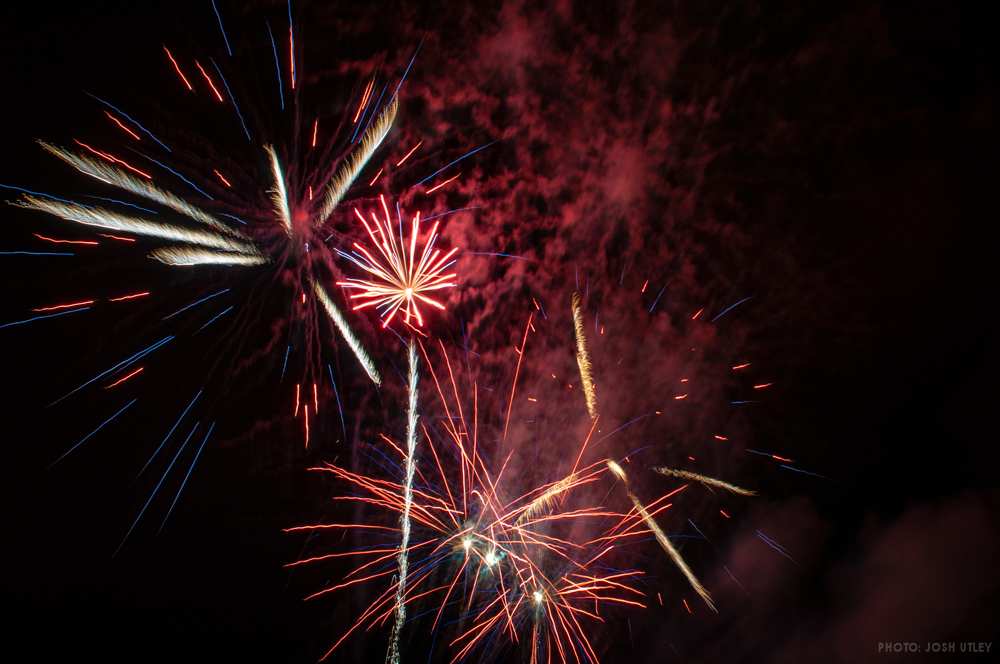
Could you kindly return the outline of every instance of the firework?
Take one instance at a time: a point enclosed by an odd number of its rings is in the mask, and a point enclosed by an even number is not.
[[[408,348],[408,364],[409,368],[407,421],[406,438],[407,443],[403,511],[400,519],[401,537],[398,558],[398,580],[396,594],[396,617],[390,638],[390,648],[386,659],[393,664],[398,664],[400,656],[399,651],[399,635],[405,619],[405,597],[408,566],[408,549],[411,527],[410,516],[413,500],[413,481],[415,469],[415,456],[417,437],[416,429],[418,418],[417,412],[418,362],[415,342],[411,339]]]
[[[41,149],[94,181],[119,191],[125,200],[103,196],[87,196],[111,205],[70,200],[13,186],[2,186],[22,193],[13,205],[42,212],[95,231],[95,238],[72,240],[35,234],[40,241],[91,247],[106,243],[141,246],[151,260],[175,268],[214,267],[213,275],[247,273],[234,268],[250,268],[255,278],[263,273],[274,277],[273,284],[290,285],[294,304],[282,326],[288,333],[288,344],[274,344],[284,355],[280,380],[284,380],[293,346],[305,349],[300,385],[312,384],[312,402],[294,410],[294,418],[300,415],[307,446],[318,422],[321,393],[317,379],[323,363],[317,323],[327,316],[373,382],[380,385],[380,372],[324,286],[338,276],[334,247],[327,243],[336,233],[319,233],[384,142],[396,118],[404,73],[389,96],[372,95],[373,78],[360,107],[349,143],[338,131],[316,154],[339,153],[338,161],[311,166],[309,160],[282,164],[281,154],[299,155],[284,146],[295,146],[298,136],[252,147],[264,151],[267,166],[253,179],[237,179],[219,163],[204,164],[201,174],[189,177],[175,169],[172,161],[177,153],[130,114],[107,101],[90,94],[127,142],[127,151],[108,149],[93,141],[75,140],[75,147],[65,148],[40,140]],[[190,334],[168,335],[144,350],[114,364],[52,405],[96,383],[103,389],[123,392],[146,384],[155,367],[136,363],[163,345],[234,318],[235,303],[224,302],[213,311],[198,312],[198,308],[220,295],[239,291],[236,284],[209,294],[201,293],[155,322],[188,328]],[[187,92],[210,92],[210,98],[232,110],[251,146],[255,141],[222,69],[214,58],[199,61],[163,45],[163,62]],[[119,297],[95,295],[68,303],[34,308],[36,315],[0,325],[4,329],[89,311],[100,303],[130,301],[139,295]],[[453,283],[442,275],[447,266],[434,247],[436,229],[427,246],[426,264],[410,265],[419,292],[429,291]],[[208,202],[198,206],[164,185],[163,176],[180,180]],[[287,64],[292,89],[301,79],[295,65],[295,44],[289,12]],[[251,297],[287,300],[287,288],[253,288]],[[172,443],[185,411],[153,453],[147,465]],[[224,344],[233,366],[245,359],[237,356],[244,344]],[[347,429],[331,366],[327,364],[345,436]],[[387,163],[401,164],[416,151],[408,146]],[[313,182],[325,183],[325,196],[313,205]],[[312,120],[310,150],[317,147],[319,118]],[[222,144],[207,152],[248,157]],[[70,251],[53,252],[3,252],[14,255],[73,255]],[[181,486],[182,490],[202,453],[199,447]],[[217,6],[216,13],[228,53],[232,55]],[[259,193],[267,191],[271,205],[261,207]],[[276,75],[282,76],[281,57],[275,49]],[[290,173],[300,175],[304,191],[298,191]],[[210,196],[209,192],[224,186],[225,197]],[[183,464],[171,464],[159,480]],[[117,415],[95,429],[94,434],[117,419]],[[183,162],[194,163],[198,155],[187,154]],[[176,453],[188,454],[187,440]],[[132,244],[145,238],[154,246]],[[236,69],[238,58],[229,61]]]
[[[416,213],[411,221],[409,243],[403,244],[402,219],[399,213],[399,234],[398,239],[384,196],[379,197],[384,216],[380,218],[372,212],[370,225],[355,207],[355,214],[365,228],[375,252],[356,242],[352,253],[338,252],[369,275],[369,279],[351,278],[336,282],[343,288],[360,291],[350,296],[352,300],[358,300],[354,310],[375,306],[379,311],[386,328],[398,312],[403,311],[404,324],[411,325],[412,318],[418,327],[424,325],[419,305],[423,303],[444,310],[444,304],[426,295],[431,292],[455,287],[457,274],[444,272],[453,265],[457,247],[443,254],[436,247],[438,222],[435,222],[418,257],[417,244],[420,233],[420,213]]]
[[[75,203],[58,201],[31,195],[23,195],[16,204],[21,207],[49,213],[66,220],[107,230],[111,230],[156,238],[183,242],[249,256],[261,256],[253,245],[219,233],[188,229],[181,226],[153,221],[100,208]]]
[[[252,266],[268,264],[269,260],[265,257],[260,255],[222,252],[206,249],[182,247],[167,247],[154,250],[148,255],[152,258],[165,264],[173,266],[222,265],[233,266]]]
[[[176,195],[154,185],[148,180],[138,178],[108,163],[96,160],[85,155],[74,153],[43,141],[38,141],[43,149],[72,166],[82,173],[105,183],[164,206],[188,218],[211,227],[215,230],[248,242],[247,237],[214,217]]]
[[[434,630],[449,606],[459,608],[459,633],[448,642],[455,649],[454,660],[464,659],[492,636],[504,635],[514,644],[526,628],[531,630],[532,660],[598,661],[582,620],[599,620],[598,605],[644,606],[643,593],[629,583],[643,573],[638,570],[609,572],[598,563],[622,544],[645,535],[640,518],[586,502],[580,491],[609,474],[603,459],[585,465],[582,460],[597,424],[595,420],[568,473],[551,483],[521,491],[513,487],[522,479],[507,473],[510,454],[493,469],[480,439],[478,385],[472,384],[472,420],[468,421],[447,354],[439,341],[446,374],[444,385],[426,348],[418,343],[443,412],[444,448],[424,425],[421,430],[434,466],[430,474],[411,464],[415,442],[400,446],[384,434],[380,439],[407,464],[404,479],[399,482],[368,476],[330,464],[313,470],[330,473],[352,488],[337,500],[359,501],[390,513],[398,527],[373,523],[312,525],[289,530],[351,529],[373,535],[402,533],[404,543],[312,556],[289,564],[295,566],[344,557],[366,558],[339,582],[310,595],[308,599],[397,575],[326,652],[326,658],[357,630],[386,624],[396,615],[390,636],[389,661],[397,661],[398,618],[409,604],[431,600]],[[586,542],[568,539],[575,523],[601,523]],[[415,385],[411,382],[407,437],[415,430]],[[410,366],[416,367],[415,346],[411,345]],[[409,486],[412,477],[420,477],[419,488]],[[412,535],[406,527],[406,514],[412,521]],[[458,468],[446,465],[453,458]]]
[[[371,358],[365,350],[360,341],[351,329],[343,315],[322,286],[318,282],[314,282],[313,287],[315,294],[329,317],[345,339],[361,365],[373,382],[377,385],[381,385],[381,377]]]
[[[756,492],[738,486],[721,480],[700,474],[688,471],[663,467],[654,467],[652,470],[662,475],[699,482],[705,485],[720,488],[738,495],[749,496],[755,496]]]
[[[288,236],[291,237],[292,233],[292,227],[291,214],[289,209],[287,192],[284,177],[278,156],[273,147],[268,145],[264,147],[269,157],[274,179],[274,186],[271,190],[273,204],[277,215]]]
[[[596,394],[591,371],[591,363],[588,352],[581,305],[581,299],[578,292],[574,292],[571,300],[574,328],[574,334],[576,342],[576,355],[581,381],[581,385],[585,399],[587,410],[591,418],[595,418],[597,414]]]
[[[370,125],[364,133],[360,146],[338,170],[329,185],[321,208],[316,218],[318,224],[322,225],[342,200],[350,187],[384,139],[391,128],[395,119],[398,107],[398,101],[394,96],[375,122]]]
[[[709,593],[695,576],[683,558],[679,553],[642,503],[631,491],[628,486],[628,480],[624,470],[617,462],[610,459],[607,463],[609,469],[625,484],[628,495],[641,519],[654,534],[658,542],[674,563],[687,579],[692,587],[704,601],[709,608],[717,612],[716,608]]]

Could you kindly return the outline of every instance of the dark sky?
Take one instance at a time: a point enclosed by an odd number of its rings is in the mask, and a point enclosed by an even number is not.
[[[985,214],[972,221],[970,194],[993,186],[985,146],[994,103],[981,22],[946,2],[759,5],[755,3],[527,3],[296,3],[294,9],[300,64],[299,111],[279,112],[265,18],[281,36],[288,26],[284,3],[239,7],[220,1],[236,56],[227,56],[208,0],[195,3],[95,3],[65,10],[44,3],[8,3],[0,16],[5,98],[0,183],[76,197],[100,191],[38,148],[33,139],[124,145],[86,91],[116,101],[176,147],[171,162],[218,189],[210,169],[221,167],[237,184],[219,207],[258,219],[268,209],[258,142],[278,144],[300,191],[315,170],[302,141],[315,116],[331,132],[371,72],[394,82],[419,43],[420,52],[402,93],[397,125],[366,174],[423,140],[425,147],[405,169],[389,172],[376,188],[415,209],[479,208],[452,216],[442,232],[467,252],[458,265],[463,282],[431,329],[457,353],[467,332],[483,384],[497,387],[483,408],[501,406],[513,361],[511,350],[537,297],[547,309],[521,389],[542,395],[549,371],[573,375],[568,301],[573,288],[584,289],[588,323],[607,322],[592,348],[605,421],[616,425],[671,400],[682,374],[698,377],[689,403],[611,440],[605,453],[676,465],[694,453],[709,471],[757,488],[762,496],[742,502],[695,490],[664,523],[670,534],[689,532],[686,517],[697,519],[712,541],[685,543],[685,553],[716,598],[720,615],[681,607],[693,594],[653,547],[637,555],[666,605],[611,613],[592,638],[606,662],[880,662],[879,641],[990,641],[1000,605],[997,456],[992,429],[996,362]],[[276,377],[286,337],[302,331],[287,321],[287,278],[215,269],[178,274],[125,247],[103,245],[86,258],[0,257],[4,294],[0,324],[29,317],[31,308],[97,293],[155,292],[136,306],[0,329],[6,380],[3,578],[8,652],[31,652],[30,661],[158,659],[313,662],[361,609],[362,593],[306,604],[300,598],[340,577],[342,566],[289,572],[281,566],[308,551],[330,550],[280,529],[333,516],[333,485],[303,469],[323,460],[373,468],[362,447],[380,430],[401,431],[398,344],[369,321],[357,322],[392,383],[375,394],[345,349],[323,350],[343,385],[349,443],[328,408],[308,452],[302,452],[300,422],[287,417],[290,387]],[[159,319],[199,295],[232,287],[234,319],[184,343],[119,395],[93,389],[52,408],[45,405],[129,353],[167,333]],[[135,476],[183,405],[204,386],[197,417],[219,428],[164,530],[156,534],[177,483],[165,490],[117,556],[111,556],[163,470]],[[249,149],[229,109],[215,109],[205,91],[189,102],[164,60],[161,43],[188,59],[222,63],[257,139]],[[515,421],[516,473],[537,480],[562,454],[545,442],[581,428],[581,414],[549,411]],[[0,251],[50,249],[31,234],[70,236],[66,223],[7,207]],[[463,163],[457,184],[428,197],[412,184],[464,152],[493,140],[495,144]],[[137,410],[50,470],[53,459],[134,396]],[[351,640],[335,661],[377,661],[384,656],[384,633]],[[744,450],[781,452],[821,478],[789,472]],[[424,632],[408,635],[406,661],[426,661],[432,644]],[[706,319],[746,296],[754,298],[714,324],[689,317],[703,307]],[[761,544],[758,529],[782,542],[793,562]],[[754,374],[738,380],[727,369],[752,360]],[[719,430],[731,434],[729,448],[707,446]],[[496,645],[486,654],[507,662],[516,652]],[[649,495],[666,488],[648,477],[637,481]],[[292,372],[310,372],[310,360],[292,356]],[[430,661],[449,661],[450,652],[437,642]],[[938,661],[926,654],[897,661]]]

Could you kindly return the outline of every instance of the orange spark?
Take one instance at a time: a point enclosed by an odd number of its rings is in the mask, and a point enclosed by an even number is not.
[[[317,142],[318,122],[318,117],[314,121],[313,131],[312,133],[311,148],[315,148]]]
[[[396,163],[396,167],[401,166],[422,144],[422,140],[419,142]]]
[[[753,389],[757,390],[764,389],[774,384],[769,382],[770,383],[765,383],[757,384],[753,386]]]
[[[105,111],[106,116],[114,122],[118,126],[136,140],[141,140],[140,136],[130,129],[125,125],[117,118],[109,112]]]
[[[100,244],[96,241],[88,240],[69,240],[55,239],[37,233],[33,233],[34,236],[42,240],[53,243],[60,244],[96,245]]]
[[[290,65],[290,73],[291,89],[295,90],[296,80],[295,58],[294,49],[294,35],[291,25],[289,28],[289,43]]]
[[[110,162],[119,164],[141,176],[151,180],[152,176],[132,166],[126,162],[110,154],[101,152],[77,139],[73,139],[77,144],[94,154]]]
[[[196,67],[197,67],[203,76],[210,87],[215,96],[220,103],[224,103],[224,100],[209,75],[197,60],[195,60]]]
[[[307,403],[304,407],[304,413],[305,435],[305,448],[309,447],[310,434],[309,419],[309,408]]]
[[[362,98],[359,104],[356,114],[352,122],[356,124],[363,110],[367,104],[374,82],[373,78],[368,84],[366,88]]]
[[[384,167],[377,172],[373,179],[369,182],[369,186],[373,186],[382,174],[384,170]]]
[[[747,368],[747,367],[751,366],[751,362],[746,362],[748,363],[745,363],[733,366],[731,369],[735,371]]]
[[[150,291],[146,291],[137,293],[118,297],[114,298],[109,298],[109,302],[114,302],[125,301],[134,299],[150,295]]]
[[[459,173],[454,176],[446,180],[426,191],[424,195],[429,195],[460,177],[461,173]]]
[[[175,70],[179,76],[182,81],[189,91],[193,91],[193,88],[186,77],[183,73],[178,64],[171,53],[168,48],[164,45],[163,47]]]
[[[88,301],[83,301],[71,303],[38,308],[31,309],[34,312],[45,312],[77,307],[90,305],[95,303],[95,300],[86,300]]]
[[[218,177],[227,188],[231,188],[231,183],[217,170],[213,168],[213,173]]]
[[[104,387],[104,389],[110,389],[126,381],[142,372],[144,369],[144,367],[140,367],[135,370],[127,375],[112,383]]]

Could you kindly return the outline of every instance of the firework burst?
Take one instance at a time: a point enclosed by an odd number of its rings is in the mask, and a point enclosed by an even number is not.
[[[0,325],[0,330],[52,320],[75,320],[105,303],[127,303],[141,296],[148,307],[167,306],[152,320],[168,330],[145,342],[136,342],[132,352],[52,403],[102,386],[110,394],[142,389],[164,371],[144,359],[167,351],[218,332],[216,351],[206,360],[207,371],[190,373],[203,386],[157,444],[143,469],[162,459],[170,448],[186,449],[176,438],[207,404],[203,391],[229,392],[239,385],[273,378],[287,395],[294,389],[294,407],[289,409],[309,447],[309,438],[326,425],[317,415],[327,397],[337,406],[344,440],[348,432],[331,362],[332,340],[343,341],[374,385],[381,384],[381,374],[360,335],[341,312],[340,293],[331,287],[342,276],[336,260],[338,247],[349,248],[359,233],[342,210],[364,182],[370,189],[384,172],[387,178],[419,163],[421,140],[395,149],[374,178],[362,177],[391,135],[400,105],[399,94],[417,53],[395,81],[364,74],[368,84],[327,125],[300,106],[302,82],[289,4],[288,50],[278,53],[269,24],[267,43],[256,30],[234,51],[223,29],[227,60],[200,57],[162,46],[162,65],[180,81],[184,116],[221,113],[239,123],[187,146],[169,145],[133,116],[105,99],[89,95],[122,135],[124,146],[106,148],[99,139],[76,140],[67,148],[39,140],[43,150],[87,177],[104,195],[72,200],[15,186],[0,185],[21,195],[11,204],[65,221],[64,228],[91,234],[76,240],[35,233],[42,242],[92,248],[99,259],[111,263],[105,248],[135,251],[176,271],[204,272],[205,283],[228,282],[175,305],[165,298],[179,289],[149,286],[139,294],[74,295],[59,303],[43,302],[22,319]],[[447,274],[457,250],[441,255],[436,223],[416,252],[422,231],[419,214],[412,220],[409,252],[397,245],[389,220],[373,227],[389,245],[372,244],[375,256],[389,250],[397,260],[384,263],[386,283],[405,282],[402,299],[386,317],[402,308],[406,322],[423,323],[418,304],[441,307],[431,292],[455,286],[455,274]],[[263,47],[273,52],[279,96],[274,106],[245,117],[234,91],[250,88],[226,76],[257,74],[241,65],[240,52]],[[132,414],[133,398],[67,451],[59,461],[106,428]],[[270,126],[308,127],[308,138],[282,132],[270,136]],[[294,123],[268,123],[279,104],[283,117],[295,115]],[[233,155],[230,161],[205,162],[206,154]],[[253,367],[253,382],[234,374]],[[180,131],[163,138],[185,140]],[[159,126],[177,124],[168,116]],[[221,29],[224,17],[216,10]]]
[[[371,225],[355,207],[355,215],[364,227],[370,241],[371,250],[361,243],[354,243],[354,250],[350,253],[339,251],[340,255],[359,267],[371,277],[366,279],[350,278],[338,281],[337,285],[356,291],[350,298],[356,301],[355,311],[373,306],[378,309],[383,327],[387,327],[396,315],[401,311],[405,325],[412,326],[411,319],[420,327],[425,323],[420,310],[421,303],[444,311],[445,305],[427,294],[455,287],[457,275],[446,271],[454,265],[457,247],[445,252],[435,247],[438,237],[438,221],[434,224],[418,253],[418,239],[420,235],[420,212],[414,215],[409,224],[409,240],[404,242],[402,213],[397,206],[397,224],[394,224],[384,196],[380,196],[382,216],[371,213]]]

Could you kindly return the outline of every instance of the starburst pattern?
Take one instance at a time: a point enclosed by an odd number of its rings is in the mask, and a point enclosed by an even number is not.
[[[350,296],[357,303],[353,308],[357,310],[373,306],[378,309],[385,328],[401,310],[404,323],[412,326],[411,320],[415,320],[417,326],[423,326],[424,320],[419,307],[421,303],[443,310],[445,305],[426,293],[455,287],[457,274],[447,271],[455,262],[454,256],[459,249],[453,248],[445,253],[435,247],[438,236],[438,222],[435,222],[418,256],[417,246],[420,233],[420,212],[416,213],[410,223],[409,241],[404,243],[402,213],[397,206],[398,237],[384,196],[379,196],[384,217],[379,218],[373,211],[370,224],[355,207],[355,213],[367,232],[374,251],[356,242],[351,253],[337,252],[370,275],[368,279],[350,278],[336,282],[339,286],[360,291]]]

